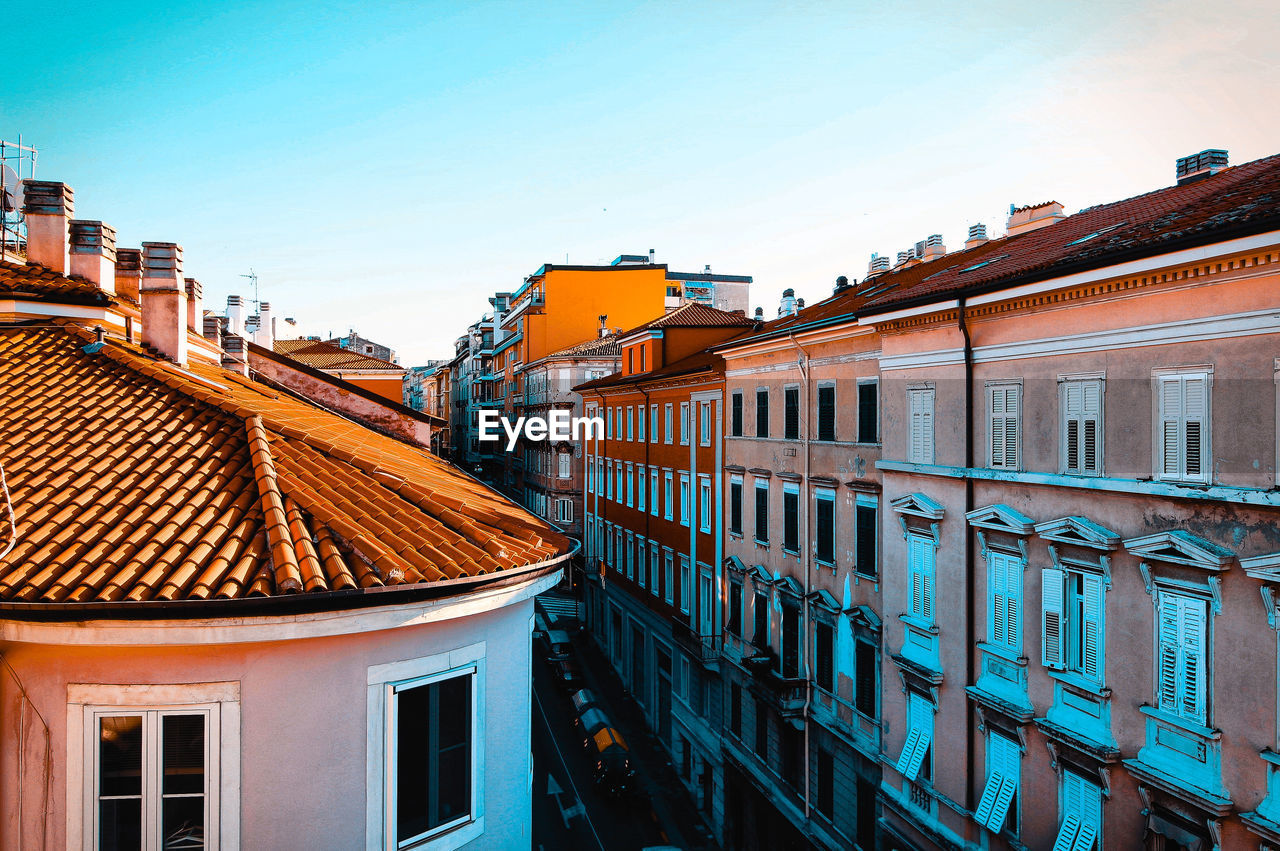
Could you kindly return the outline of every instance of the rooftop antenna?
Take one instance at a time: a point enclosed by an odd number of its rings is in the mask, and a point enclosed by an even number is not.
[[[259,279],[252,267],[248,274],[241,274],[240,277],[250,279],[254,290],[254,296],[255,314],[261,315],[259,296]]]
[[[25,220],[22,212],[24,190],[23,179],[34,179],[38,153],[36,148],[23,144],[21,133],[17,143],[0,140],[0,260],[8,259],[9,252],[17,254],[20,260],[26,245],[26,235]]]

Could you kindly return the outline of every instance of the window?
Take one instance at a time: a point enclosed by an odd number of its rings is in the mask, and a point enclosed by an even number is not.
[[[633,406],[627,406],[626,411],[626,440],[631,442],[634,438],[634,410]]]
[[[655,443],[659,441],[659,405],[653,404],[650,408],[650,442]]]
[[[626,575],[629,580],[634,578],[635,546],[636,542],[632,532],[626,532],[626,550],[625,554],[626,570]],[[641,550],[641,558],[643,558],[643,539],[640,539],[639,545]],[[643,584],[643,568],[641,571],[641,584]]]
[[[757,479],[755,483],[755,540],[760,543],[768,544],[768,481]]]
[[[616,484],[616,501],[622,504],[624,493],[624,470],[622,461],[615,462]]]
[[[671,471],[666,471],[664,474],[665,496],[664,505],[664,518],[669,521],[673,519],[673,475]]]
[[[868,641],[856,641],[855,646],[855,707],[860,713],[869,718],[875,719],[878,715],[879,697],[877,691],[878,678],[877,645]]]
[[[569,523],[573,522],[574,517],[573,502],[571,499],[563,499],[556,499],[556,518],[558,522]]]
[[[768,709],[762,700],[755,698],[755,737],[754,748],[755,752],[762,760],[767,762],[768,750]]]
[[[1023,562],[1020,558],[990,549],[988,556],[988,621],[987,640],[992,644],[1015,655],[1019,655],[1021,648],[1021,623]]]
[[[1100,683],[1103,678],[1103,577],[1099,574],[1068,569],[1044,568],[1042,572],[1042,626],[1044,663],[1047,668],[1070,671]]]
[[[834,809],[834,762],[832,752],[820,747],[817,750],[817,772],[816,809],[829,820],[833,819]]]
[[[199,842],[188,847],[215,847],[236,840],[233,826],[230,835],[219,828],[238,824],[238,796],[221,799],[222,767],[238,765],[238,683],[214,683],[198,686],[152,686],[68,685],[71,710],[79,713],[80,735],[71,736],[70,745],[86,767],[82,806],[68,814],[93,848],[143,848],[182,847],[178,843]],[[136,701],[141,697],[155,701],[148,705],[119,705],[120,700]],[[195,699],[201,703],[168,703],[175,691],[182,701]]]
[[[726,614],[726,630],[732,634],[741,637],[742,633],[744,597],[742,580],[731,579],[729,586],[728,610]]]
[[[690,484],[689,473],[680,473],[680,521],[682,525],[689,526],[691,521],[691,503]]]
[[[643,346],[639,347],[640,361],[640,371],[643,372],[647,370],[646,360],[647,348]]]
[[[740,740],[742,735],[742,691],[741,686],[735,682],[730,685],[730,708],[729,728],[732,735]]]
[[[931,387],[908,390],[909,424],[908,460],[913,463],[930,464],[934,463],[934,391]]]
[[[736,535],[742,535],[743,529],[742,525],[743,477],[737,474],[733,474],[730,479],[729,494],[729,533]]]
[[[673,407],[672,403],[667,403],[664,408],[664,437],[665,443],[670,444],[673,442]]]
[[[646,469],[644,465],[639,465],[636,470],[636,507],[639,512],[643,513],[646,509]]]
[[[1209,373],[1157,375],[1157,403],[1158,425],[1156,432],[1156,477],[1160,479],[1177,480],[1208,483],[1211,464],[1209,449]]]
[[[607,407],[605,412],[606,414],[606,437],[611,439],[613,436],[613,407]]]
[[[835,693],[834,664],[834,631],[830,624],[819,621],[815,621],[815,684],[820,688],[830,693]]]
[[[478,719],[484,718],[484,644],[475,644],[435,656],[374,666],[368,669],[368,706],[369,742],[382,742],[368,751],[374,763],[368,769],[366,847],[416,847],[429,838],[449,831],[460,843],[483,833],[483,790],[476,767],[484,764],[482,728],[477,732]]]
[[[669,549],[664,550],[664,600],[670,606],[674,601],[673,552]],[[684,593],[682,588],[681,593]]]
[[[660,552],[658,543],[650,540],[649,567],[650,592],[655,596],[660,595]]]
[[[1207,609],[1205,600],[1159,589],[1157,596],[1156,649],[1156,700],[1158,709],[1204,726],[1207,722],[1206,699],[1206,683]]]
[[[836,437],[836,388],[834,384],[822,384],[817,389],[817,409],[818,430],[817,440],[822,441],[834,441]]]
[[[756,392],[756,437],[765,438],[769,437],[769,397],[768,390],[764,388],[758,388]]]
[[[1063,473],[1079,475],[1102,475],[1102,430],[1101,426],[1103,387],[1100,379],[1062,381],[1060,401],[1062,417],[1061,452]]]
[[[877,380],[861,381],[857,384],[858,393],[858,436],[857,441],[861,443],[874,444],[879,442],[878,384]]]
[[[1020,765],[1021,751],[1018,743],[1002,735],[993,733],[988,737],[986,785],[973,819],[993,832],[999,834],[1007,822],[1011,833],[1017,834],[1017,814],[1018,808],[1016,797],[1020,780]]]
[[[595,462],[594,458],[589,456],[587,460],[587,492],[594,495],[596,493],[595,478]]]
[[[1058,835],[1053,846],[1053,851],[1093,851],[1096,842],[1102,831],[1102,793],[1100,787],[1069,770],[1064,770],[1062,776],[1061,803],[1060,807],[1061,821]]]
[[[646,405],[638,405],[637,422],[637,440],[642,443],[645,441],[646,421]]]
[[[606,486],[605,491],[606,499],[613,499],[613,481],[614,477],[613,470],[613,460],[606,460],[607,469],[606,478]]]
[[[680,405],[680,445],[688,445],[690,440],[689,432],[690,424],[690,405],[687,401]]]
[[[700,445],[705,446],[711,446],[711,427],[712,419],[711,414],[712,408],[710,402],[701,402],[699,406],[699,419]]]
[[[651,513],[656,517],[659,512],[659,471],[656,467],[650,469],[649,475],[650,479],[650,499]]]
[[[800,418],[799,414],[800,398],[799,388],[795,386],[789,386],[784,389],[784,439],[796,440],[800,438]]]
[[[923,696],[915,692],[908,692],[907,713],[908,732],[906,741],[895,768],[909,781],[915,782],[919,778],[925,780],[931,780],[931,759],[929,754],[934,725],[934,712],[932,703]]]
[[[798,514],[799,492],[799,485],[788,482],[783,485],[784,531],[783,550],[793,553],[799,553],[799,519]]]
[[[743,394],[741,390],[732,392],[731,399],[731,413],[730,432],[732,436],[743,436]]]
[[[710,478],[704,475],[699,475],[699,526],[701,532],[711,533],[712,511],[712,496]]]
[[[634,348],[628,348],[627,353],[627,374],[634,372]]]
[[[690,608],[691,570],[691,566],[689,557],[685,555],[681,555],[680,560],[680,580],[679,591],[680,611],[685,614],[689,614]]]
[[[990,467],[1013,470],[1019,469],[1020,384],[999,384],[988,387]]]
[[[909,614],[932,627],[934,619],[935,550],[931,539],[919,534],[908,535],[908,564],[910,593]]]
[[[571,469],[572,457],[571,453],[562,451],[558,453],[558,478],[563,479],[567,479],[571,477]]]
[[[818,489],[815,494],[815,558],[819,561],[832,566],[835,561],[835,491],[827,489]]]
[[[855,570],[862,575],[873,577],[878,576],[877,529],[877,501],[875,496],[857,495],[855,507]]]
[[[753,611],[753,631],[752,644],[758,648],[765,648],[769,646],[768,628],[769,624],[769,594],[766,588],[757,588],[755,595],[755,601]]]
[[[634,484],[633,465],[628,461],[625,466],[626,505],[630,507],[634,504],[633,495],[633,482]]]
[[[780,653],[781,674],[785,678],[793,679],[799,676],[800,664],[800,615],[799,606],[789,597],[783,597],[781,630]]]

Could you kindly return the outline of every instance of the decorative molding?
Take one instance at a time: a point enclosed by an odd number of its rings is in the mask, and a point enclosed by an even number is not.
[[[1097,550],[1114,550],[1121,544],[1120,535],[1082,516],[1068,516],[1061,518],[1036,524],[1034,528],[1037,535],[1043,539],[1063,544],[1090,548]]]
[[[945,510],[943,506],[923,493],[916,492],[898,497],[890,501],[891,509],[901,515],[910,515],[932,520],[941,520],[945,514]]]
[[[1034,521],[1006,504],[994,504],[973,510],[965,515],[969,525],[983,529],[1002,532],[1020,536],[1030,536],[1036,529]]]

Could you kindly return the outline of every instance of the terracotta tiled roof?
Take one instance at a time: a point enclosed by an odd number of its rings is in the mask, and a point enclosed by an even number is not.
[[[16,517],[16,546],[0,563],[0,600],[50,603],[203,600],[370,589],[490,574],[550,559],[569,550],[568,541],[546,524],[427,452],[362,427],[303,401],[212,365],[192,364],[188,372],[114,339],[93,352],[93,334],[73,325],[0,327],[0,457]],[[11,531],[6,512],[0,511],[0,548],[8,544]]]
[[[0,262],[0,297],[28,298],[47,301],[53,299],[61,302],[91,305],[109,305],[112,301],[111,296],[86,279],[69,277],[56,273],[45,267],[35,264],[22,264],[5,260]]]
[[[1197,245],[1280,227],[1280,154],[1223,170],[1215,175],[1188,184],[1169,187],[1124,200],[1088,208],[1050,226],[992,241],[954,256],[966,260],[938,268],[937,261],[903,271],[928,270],[926,275],[915,280],[898,278],[904,273],[892,273],[872,278],[893,286],[868,298],[860,309],[867,313],[931,299],[993,290],[1176,250],[1184,246]]]
[[[611,357],[620,355],[621,350],[618,334],[611,334],[604,337],[597,337],[557,351],[547,355],[545,359],[595,357]]]
[[[620,334],[619,338],[624,338],[633,333],[644,330],[672,327],[732,327],[753,325],[753,320],[740,313],[727,312],[695,302],[689,302],[654,319]]]
[[[354,370],[384,369],[403,372],[403,368],[397,364],[345,349],[327,342],[301,339],[282,339],[274,341],[273,348],[275,352],[317,369]]]

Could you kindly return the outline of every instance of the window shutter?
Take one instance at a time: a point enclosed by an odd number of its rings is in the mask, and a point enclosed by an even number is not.
[[[1005,619],[1005,644],[1014,649],[1018,648],[1020,633],[1021,585],[1021,577],[1022,564],[1020,560],[1005,555],[1002,559],[1004,571],[1004,588],[1006,612]]]
[[[1185,433],[1184,463],[1185,477],[1191,479],[1207,479],[1206,472],[1203,468],[1204,452],[1203,442],[1207,428],[1207,380],[1203,377],[1188,377],[1184,379],[1183,396],[1183,410]]]
[[[997,798],[1005,779],[999,771],[989,770],[983,793],[974,815],[975,822],[985,826],[991,818]]]
[[[1080,819],[1075,814],[1067,814],[1064,819],[1051,851],[1072,851],[1080,826]]]
[[[914,772],[909,773],[908,769],[911,763],[923,732],[920,728],[912,727],[909,733],[898,761],[895,766],[897,771],[910,779],[914,779]],[[918,763],[915,770],[918,771]]]
[[[1160,471],[1162,476],[1177,478],[1183,474],[1179,460],[1182,453],[1181,444],[1183,400],[1181,378],[1176,376],[1158,379],[1158,406],[1160,417],[1160,431],[1162,444],[1160,455]]]
[[[1205,671],[1204,658],[1205,602],[1182,597],[1180,606],[1182,614],[1179,625],[1180,633],[1182,679],[1181,688],[1181,714],[1185,717],[1204,720]]]
[[[1006,608],[1008,603],[1007,582],[1007,574],[1004,557],[993,553],[990,557],[991,561],[990,575],[992,584],[991,592],[992,610],[992,643],[1003,645],[1008,643],[1008,624],[1006,614]]]
[[[1081,645],[1082,649],[1081,670],[1084,675],[1101,680],[1100,629],[1102,614],[1103,596],[1102,577],[1091,574],[1083,574],[1081,578],[1083,615]]]
[[[935,401],[934,390],[921,391],[921,417],[920,421],[921,435],[921,462],[926,463],[934,463],[935,458],[934,441],[934,423]]]
[[[1093,823],[1083,822],[1081,826],[1070,851],[1093,851],[1098,829]]]
[[[1080,439],[1081,421],[1083,410],[1083,385],[1079,382],[1067,382],[1064,387],[1064,416],[1066,429],[1065,438],[1065,469],[1070,472],[1082,472],[1082,464]]]
[[[1017,443],[1018,387],[993,387],[989,393],[991,444],[991,466],[1004,469],[1013,469],[1017,467],[1018,448]]]
[[[1180,624],[1178,598],[1167,594],[1161,594],[1159,598],[1158,611],[1157,691],[1159,708],[1177,714],[1179,653],[1180,645]]]
[[[1091,381],[1084,384],[1082,388],[1082,397],[1081,452],[1080,471],[1097,474],[1101,469],[1098,451],[1098,433],[1101,421],[1101,399],[1102,387],[1101,382]]]
[[[1056,568],[1043,568],[1042,573],[1042,617],[1043,659],[1045,667],[1060,670],[1064,668],[1063,601],[1065,584],[1065,572]]]

